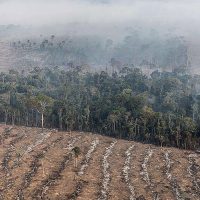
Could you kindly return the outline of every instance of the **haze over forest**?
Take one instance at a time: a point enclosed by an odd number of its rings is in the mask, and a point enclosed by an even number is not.
[[[173,1],[171,0],[116,0],[115,1],[109,0],[94,1],[90,0],[38,0],[33,1],[29,0],[0,0],[0,24],[3,25],[18,25],[10,31],[1,25],[0,31],[1,36],[18,40],[23,39],[37,38],[41,35],[48,36],[52,35],[68,37],[81,36],[87,36],[87,40],[96,40],[99,45],[104,45],[108,39],[114,41],[114,48],[118,48],[120,45],[129,48],[129,46],[122,44],[124,40],[127,36],[132,36],[137,33],[142,44],[139,46],[149,45],[156,42],[163,43],[175,37],[180,37],[182,41],[187,48],[188,59],[191,65],[189,70],[193,73],[198,73],[198,65],[200,62],[197,52],[200,48],[198,36],[200,32],[199,24],[199,12],[200,2],[196,0],[189,1],[185,0],[182,1],[178,0]],[[116,53],[110,52],[111,56],[123,62],[125,51],[120,51]],[[103,65],[112,58],[105,58],[104,62],[99,62],[100,54],[95,61],[91,61],[87,64]],[[159,48],[169,48],[173,49],[176,47],[167,47],[159,44],[158,51],[163,51]],[[132,61],[128,64],[139,64]],[[161,55],[152,55],[152,57],[158,57]],[[79,48],[85,48],[85,44]],[[141,63],[144,60],[139,57]],[[161,65],[166,64],[160,61]],[[139,40],[135,36],[134,40]],[[166,54],[161,56],[166,58]],[[97,50],[101,51],[98,47]]]

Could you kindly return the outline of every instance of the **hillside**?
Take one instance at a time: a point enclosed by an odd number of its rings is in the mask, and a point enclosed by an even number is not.
[[[1,39],[3,40],[0,39],[0,71],[2,72],[6,72],[10,70],[11,69],[19,69],[21,70],[25,68],[26,69],[37,66],[43,66],[45,61],[48,59],[48,55],[45,54],[47,53],[37,53],[39,52],[32,50],[34,49],[20,49],[14,48],[10,45],[10,41],[5,39],[6,40]]]
[[[13,54],[12,50],[9,46],[9,43],[5,41],[1,41],[0,39],[0,69],[1,73],[3,71],[7,71],[11,68],[13,67],[15,58]]]
[[[144,70],[148,69],[151,72],[158,69],[161,71],[170,71],[180,69],[190,69],[192,62],[197,57],[195,51],[189,51],[189,45],[186,41],[186,38],[180,36],[175,33],[168,35],[159,35],[159,31],[154,30],[138,29],[136,28],[131,31],[124,31],[117,37],[106,35],[98,33],[99,34],[83,34],[83,28],[87,33],[87,27],[83,26],[80,34],[80,27],[70,31],[65,31],[65,35],[47,34],[41,34],[39,30],[35,30],[37,33],[33,35],[28,33],[25,37],[23,29],[17,34],[11,31],[13,37],[5,37],[9,44],[9,48],[12,52],[12,56],[10,56],[10,60],[12,60],[12,67],[17,69],[35,67],[47,67],[52,68],[56,66],[62,67],[65,69],[71,66],[90,66],[90,70],[108,69],[110,71],[120,71],[125,66],[134,66]],[[8,54],[0,51],[0,59]],[[4,43],[3,47],[0,42],[0,47],[5,50],[8,48]],[[89,33],[95,28],[90,26]],[[118,29],[114,28],[115,32],[122,32]],[[195,54],[190,60],[191,55],[189,53]],[[1,41],[6,39],[0,36]]]
[[[1,125],[0,130],[0,157],[1,161],[0,176],[0,199],[10,200],[17,199],[55,199],[60,200],[65,199],[76,200],[105,199],[119,200],[126,199],[135,199],[139,200],[146,199],[161,199],[165,200],[182,199],[199,199],[200,193],[200,156],[191,151],[180,150],[175,148],[162,148],[151,145],[138,143],[133,141],[119,140],[95,134],[79,132],[59,132],[45,129],[43,134],[39,128],[19,127],[14,127]],[[80,147],[80,154],[78,157],[77,168],[74,167],[75,161],[73,150],[74,147]]]

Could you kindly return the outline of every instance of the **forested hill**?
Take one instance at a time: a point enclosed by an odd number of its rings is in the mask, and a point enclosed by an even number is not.
[[[133,65],[140,68],[145,67],[156,69],[161,69],[167,71],[184,67],[190,68],[193,67],[193,62],[196,56],[196,48],[191,54],[190,50],[191,48],[184,37],[174,34],[167,36],[160,36],[158,31],[154,30],[136,30],[132,33],[126,32],[119,37],[111,37],[95,35],[94,36],[88,35],[79,35],[75,36],[67,35],[63,36],[51,35],[41,35],[37,37],[25,36],[9,40],[10,47],[2,46],[2,48],[9,48],[12,52],[12,57],[10,57],[13,62],[11,67],[20,68],[24,67],[26,69],[35,66],[51,67],[58,66],[67,67],[72,63],[75,65],[82,65],[86,64],[90,66],[94,69],[100,68],[105,70],[105,66],[114,66],[121,70],[122,66]],[[0,55],[0,59],[4,54]]]
[[[60,70],[58,67],[52,69],[46,68],[34,68],[34,70],[27,72],[10,70],[8,74],[0,73],[0,120],[9,124],[32,126],[41,127],[41,126],[58,128],[62,130],[75,130],[96,132],[110,136],[134,140],[165,146],[173,146],[181,148],[195,149],[200,146],[200,118],[199,114],[200,110],[200,98],[199,94],[200,76],[191,76],[186,74],[182,71],[170,73],[166,72],[161,73],[157,71],[153,72],[149,78],[144,75],[138,68],[124,68],[118,73],[114,73],[111,75],[104,71],[100,73],[89,73],[81,67],[73,67],[67,71]]]

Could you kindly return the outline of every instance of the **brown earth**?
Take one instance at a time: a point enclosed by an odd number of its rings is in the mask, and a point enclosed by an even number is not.
[[[27,200],[31,199],[74,200],[93,200],[97,199],[120,200],[126,200],[131,199],[140,200],[162,199],[164,200],[189,199],[200,200],[200,156],[191,151],[180,150],[175,148],[163,148],[131,141],[121,140],[111,138],[95,134],[79,132],[59,132],[45,129],[43,134],[41,129],[35,128],[10,126],[0,125],[0,200]],[[75,167],[75,156],[73,152],[74,147],[80,147],[80,154],[77,159],[77,167]],[[166,153],[168,153],[170,161],[170,167],[167,169]],[[128,154],[128,150],[132,145],[133,147]],[[126,179],[124,171],[128,172]],[[117,142],[110,148],[114,141]],[[192,155],[192,161],[188,158]]]

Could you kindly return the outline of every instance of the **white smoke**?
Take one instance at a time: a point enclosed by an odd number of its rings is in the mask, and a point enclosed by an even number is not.
[[[79,23],[131,23],[135,22],[147,25],[167,26],[171,27],[179,25],[182,29],[196,27],[200,18],[200,14],[199,10],[200,6],[200,1],[194,0],[187,1],[181,0],[118,0],[113,0],[109,1],[103,0],[99,1],[91,0],[2,0],[0,3],[0,24],[40,25],[49,24],[54,25],[52,24]]]

